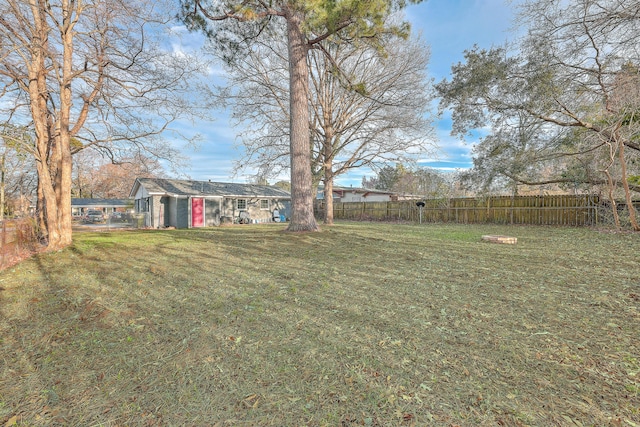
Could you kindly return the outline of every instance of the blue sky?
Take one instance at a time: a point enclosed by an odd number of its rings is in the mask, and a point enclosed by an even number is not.
[[[412,31],[420,33],[432,49],[428,73],[437,82],[450,76],[451,65],[462,60],[464,50],[471,48],[475,44],[486,48],[501,44],[513,37],[512,29],[514,8],[509,0],[429,0],[420,4],[409,6],[405,11],[407,19],[412,23]],[[204,122],[194,123],[191,131],[202,135],[197,149],[185,146],[182,151],[187,160],[185,172],[191,179],[231,182],[246,182],[246,176],[233,174],[234,161],[240,157],[241,147],[237,147],[236,136],[241,130],[232,127],[225,111],[216,112],[216,120],[210,123]],[[450,136],[451,124],[450,116],[446,115],[434,124],[440,154],[436,157],[420,160],[418,165],[449,171],[472,166],[470,152],[473,143],[468,142],[464,143]],[[336,185],[349,186],[360,186],[363,176],[372,176],[373,172],[367,169],[362,169],[336,179]],[[185,34],[183,37],[190,38],[195,36]]]

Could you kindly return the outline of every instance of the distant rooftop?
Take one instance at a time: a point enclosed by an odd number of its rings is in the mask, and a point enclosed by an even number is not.
[[[71,203],[72,207],[126,207],[131,205],[133,201],[130,199],[117,199],[95,198],[73,198]]]

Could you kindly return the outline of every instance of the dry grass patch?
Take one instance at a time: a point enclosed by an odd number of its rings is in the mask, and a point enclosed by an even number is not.
[[[283,226],[248,226],[213,229],[77,234],[73,247],[57,253],[38,255],[0,274],[0,426],[90,425],[101,426],[208,425],[227,426],[388,426],[409,425],[494,426],[559,425],[640,426],[640,277],[638,266],[640,240],[637,235],[604,233],[590,229],[441,225],[424,226],[342,223],[316,234],[282,234]],[[518,245],[495,245],[480,241],[485,234],[506,234],[518,237]]]

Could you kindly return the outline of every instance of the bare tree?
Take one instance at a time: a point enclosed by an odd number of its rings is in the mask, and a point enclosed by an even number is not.
[[[332,189],[334,178],[353,169],[392,161],[402,161],[430,149],[431,132],[428,108],[432,99],[429,81],[425,75],[430,51],[418,38],[382,37],[380,50],[364,44],[353,45],[327,42],[321,50],[313,50],[309,55],[311,114],[310,118],[312,179],[314,187],[322,180],[325,191],[325,224],[333,223]],[[289,133],[286,124],[290,120],[288,106],[289,94],[286,79],[287,56],[283,40],[267,36],[253,42],[252,51],[229,67],[230,80],[228,89],[238,127],[246,129],[241,135],[245,153],[238,163],[240,169],[250,166],[258,167],[258,175],[265,177],[276,176],[282,171],[288,169]]]
[[[287,40],[289,103],[289,152],[292,194],[292,213],[288,231],[315,231],[319,229],[314,217],[313,208],[314,197],[310,159],[309,104],[310,99],[309,84],[308,54],[310,50],[322,48],[323,42],[333,35],[339,36],[347,44],[366,38],[373,41],[385,31],[406,32],[406,27],[387,28],[383,19],[395,8],[402,8],[407,3],[403,0],[389,0],[377,2],[362,0],[353,0],[341,2],[304,2],[289,0],[266,2],[260,0],[232,1],[182,0],[184,20],[194,28],[202,29],[216,42],[216,46],[229,61],[237,59],[239,49],[244,52],[252,46],[252,41],[261,33],[272,31]],[[286,24],[286,32],[278,32],[281,20]],[[276,26],[270,25],[277,20]],[[209,25],[216,23],[215,28]]]
[[[127,198],[134,182],[137,177],[163,177],[165,173],[164,169],[158,160],[147,156],[141,153],[131,158],[124,158],[114,163],[105,158],[92,147],[77,153],[74,157],[72,193],[73,197],[86,198]]]
[[[405,165],[401,163],[397,163],[394,167],[387,165],[379,169],[375,177],[362,179],[364,188],[371,188],[388,191],[393,191],[402,195],[433,199],[444,198],[450,198],[454,193],[454,180],[457,178],[455,174],[447,174],[431,168],[420,167],[415,165]]]
[[[93,198],[95,193],[95,181],[93,177],[97,170],[104,162],[98,151],[92,148],[89,148],[76,153],[74,157],[72,172],[72,187],[71,189],[72,197],[81,198]]]
[[[159,136],[181,114],[194,112],[184,96],[201,64],[192,58],[174,55],[162,49],[154,37],[159,35],[169,13],[157,1],[92,0],[86,1],[6,0],[0,4],[0,93],[4,95],[2,108],[11,123],[22,123],[33,128],[34,140],[28,150],[35,160],[38,174],[38,209],[41,227],[49,249],[61,248],[71,243],[71,210],[72,154],[90,146],[100,148],[106,155],[116,158],[132,151],[144,151],[160,158],[172,158],[175,153]]]
[[[379,51],[335,44],[327,48],[335,60],[327,60],[328,56],[313,56],[312,93],[315,98],[312,104],[312,121],[311,130],[314,137],[314,150],[313,157],[316,173],[324,182],[325,202],[325,223],[333,224],[333,182],[336,177],[358,167],[406,161],[433,148],[428,108],[433,97],[426,74],[430,50],[417,39],[411,40],[388,38],[381,43],[386,55],[381,56]],[[334,73],[334,62],[338,63],[344,73]]]
[[[0,221],[3,220],[6,212],[15,211],[16,204],[20,205],[23,198],[29,196],[34,189],[34,180],[31,171],[33,167],[32,160],[20,149],[26,142],[31,140],[31,136],[27,129],[4,124],[0,126]]]
[[[140,155],[130,159],[123,159],[117,163],[110,163],[104,164],[98,169],[93,177],[95,185],[95,193],[97,197],[108,198],[128,198],[130,191],[136,178],[159,178],[164,177],[165,173],[163,167],[157,160]]]

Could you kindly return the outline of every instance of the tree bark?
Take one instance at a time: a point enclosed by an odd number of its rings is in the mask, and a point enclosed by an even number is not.
[[[4,221],[5,201],[5,176],[6,168],[5,164],[6,160],[6,152],[3,152],[0,162],[0,221]]]
[[[36,211],[36,215],[38,234],[38,238],[42,241],[46,241],[47,237],[47,232],[45,216],[45,205],[43,192],[41,182],[41,181],[38,177],[37,184],[37,192]],[[38,166],[37,160],[36,162],[36,169]],[[27,203],[27,209],[29,207]]]
[[[48,51],[48,39],[51,28],[44,13],[46,7],[38,2],[31,5],[34,22],[34,39],[29,66],[29,79],[28,90],[35,134],[36,167],[38,174],[38,203],[41,239],[46,240],[47,250],[57,250],[69,245],[72,241],[71,218],[71,167],[72,163],[69,142],[68,124],[71,105],[71,85],[68,77],[71,73],[71,51],[65,50],[61,84],[60,103],[60,115],[55,123],[47,104],[50,100],[50,92],[47,86],[48,69],[46,62]],[[67,32],[63,37],[63,44],[69,44],[73,36],[71,27],[65,27]],[[65,19],[71,19],[67,13]]]
[[[46,57],[48,46],[48,36],[50,28],[43,13],[44,7],[40,4],[32,3],[31,10],[34,18],[33,43],[30,51],[31,57],[28,64],[29,70],[29,81],[27,89],[30,99],[29,103],[34,126],[35,140],[35,157],[38,176],[38,213],[40,225],[40,238],[47,243],[47,247],[51,249],[57,249],[60,238],[57,222],[57,213],[55,189],[51,171],[56,168],[55,158],[52,159],[52,128],[47,105],[50,96],[47,86],[47,74]]]
[[[636,216],[636,212],[627,179],[628,175],[627,176],[626,162],[624,150],[624,143],[620,142],[618,151],[619,159],[621,170],[621,180],[624,190],[626,203],[629,215],[629,219],[632,227],[634,231],[640,231],[640,227],[637,220]]]
[[[614,163],[615,159],[615,148],[610,140],[607,142],[609,149],[609,156],[610,162],[603,171],[607,178],[608,190],[608,197],[611,203],[612,208],[612,212],[616,229],[620,230],[621,226],[620,219],[617,210],[617,205],[614,194],[615,188],[615,184],[610,172],[609,169]]]
[[[330,130],[326,138],[324,146],[324,180],[324,196],[325,204],[324,219],[323,223],[327,225],[333,225],[334,221],[333,210],[333,184],[334,176],[333,172],[332,149],[333,147],[331,143],[333,139],[332,128],[327,128]]]
[[[307,62],[307,54],[308,48],[302,29],[303,18],[301,12],[289,9],[286,15],[289,59],[290,95],[290,156],[292,199],[291,219],[287,231],[320,231],[313,212],[313,199],[310,154],[311,150],[309,124],[309,72]]]
[[[72,184],[72,158],[70,146],[71,137],[70,130],[70,121],[72,102],[71,82],[73,78],[73,69],[74,27],[72,17],[75,13],[81,13],[81,7],[74,11],[68,1],[63,1],[63,13],[65,19],[60,29],[61,35],[63,54],[62,79],[60,83],[60,115],[57,125],[57,158],[58,162],[56,187],[57,219],[60,235],[59,247],[64,247],[72,244],[71,188]]]
[[[333,212],[334,208],[333,191],[333,177],[328,177],[330,178],[325,178],[324,187],[325,213],[324,211],[324,224],[329,225],[334,225],[334,217]],[[326,177],[327,172],[325,172]]]

